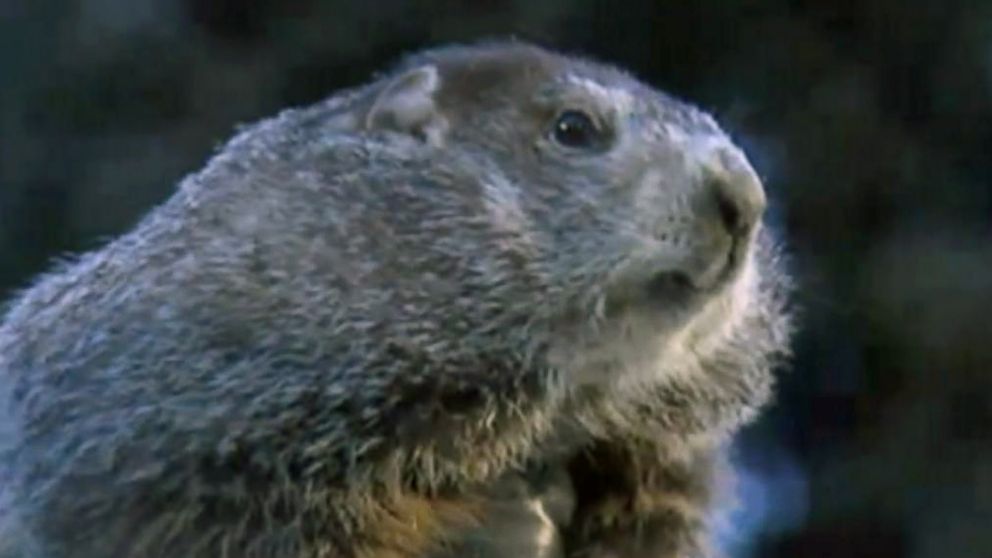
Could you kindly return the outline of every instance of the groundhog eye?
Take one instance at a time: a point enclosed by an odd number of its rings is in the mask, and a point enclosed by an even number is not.
[[[601,139],[601,133],[592,120],[587,114],[577,110],[567,110],[560,114],[554,124],[552,135],[553,139],[561,145],[571,148],[589,148],[597,146]]]

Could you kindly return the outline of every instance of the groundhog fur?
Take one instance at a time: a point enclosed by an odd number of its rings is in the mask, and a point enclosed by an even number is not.
[[[402,558],[452,556],[696,557],[716,555],[708,536],[729,472],[724,459],[733,433],[766,403],[790,337],[789,284],[777,243],[760,221],[764,193],[745,157],[708,114],[603,64],[512,41],[443,47],[416,53],[370,83],[246,127],[132,230],[96,251],[62,262],[9,303],[0,330],[3,558]]]

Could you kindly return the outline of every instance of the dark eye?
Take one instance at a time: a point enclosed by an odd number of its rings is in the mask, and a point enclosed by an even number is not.
[[[598,146],[602,139],[602,134],[588,115],[578,110],[567,110],[560,114],[554,124],[552,136],[557,143],[570,148],[589,148]]]

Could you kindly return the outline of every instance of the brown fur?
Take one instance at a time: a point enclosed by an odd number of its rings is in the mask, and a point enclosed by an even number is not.
[[[370,513],[365,520],[377,527],[370,535],[369,540],[361,542],[356,550],[356,558],[405,558],[422,555],[431,550],[451,542],[452,533],[457,533],[478,526],[482,512],[482,503],[468,498],[457,499],[431,498],[405,492],[387,503],[377,505],[378,510]]]

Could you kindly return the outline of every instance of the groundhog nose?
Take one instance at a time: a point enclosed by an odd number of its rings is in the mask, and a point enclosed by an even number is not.
[[[765,193],[761,182],[744,155],[734,147],[721,147],[714,150],[710,155],[704,170],[708,195],[713,196],[719,219],[728,233],[735,237],[747,236],[760,220],[766,205]]]

